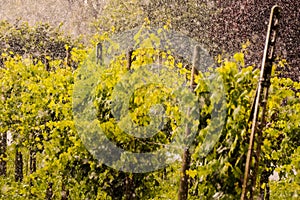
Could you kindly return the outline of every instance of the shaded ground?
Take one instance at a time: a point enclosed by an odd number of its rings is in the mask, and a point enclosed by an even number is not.
[[[296,81],[300,81],[300,0],[267,0],[263,1],[251,0],[224,1],[220,0],[215,0],[215,6],[222,7],[223,11],[215,18],[215,26],[212,26],[212,33],[216,33],[213,39],[220,47],[228,52],[233,52],[239,49],[240,43],[249,39],[252,44],[250,47],[250,53],[246,58],[249,64],[253,62],[260,66],[262,58],[267,28],[271,7],[277,3],[282,8],[279,35],[276,45],[276,55],[280,57],[286,58],[291,67],[289,67],[284,69],[282,76],[291,78]],[[225,30],[223,32],[219,30]]]

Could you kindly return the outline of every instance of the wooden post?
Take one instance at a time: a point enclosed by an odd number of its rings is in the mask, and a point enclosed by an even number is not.
[[[100,43],[98,43],[96,47],[96,64],[100,64],[101,66],[103,63],[103,51],[102,44]]]
[[[125,200],[133,200],[134,198],[135,187],[133,178],[134,174],[126,173],[125,174],[125,178],[124,182],[125,188]],[[131,70],[132,60],[133,49],[131,48],[130,48],[127,53],[127,70],[129,71]],[[133,142],[133,147],[135,147],[135,141],[131,141]]]
[[[50,182],[49,181],[46,193],[46,200],[52,200],[53,198],[53,191],[52,190],[53,184],[54,183]]]
[[[187,147],[184,152],[183,156],[183,160],[180,177],[180,184],[178,194],[178,200],[187,200],[188,198],[188,194],[189,186],[188,188],[189,182],[189,178],[186,172],[189,170],[190,166],[191,154],[190,156],[189,148]]]
[[[132,60],[133,49],[131,47],[127,53],[127,69],[128,71],[131,70]]]
[[[190,168],[191,156],[189,149],[189,147],[185,147],[187,148],[184,150],[182,165],[180,177],[180,184],[178,194],[178,200],[187,200],[188,198],[189,182],[189,178],[187,173],[186,173],[189,168]],[[199,65],[199,57],[198,57],[200,50],[200,46],[195,46],[194,51],[193,59],[193,63],[191,71],[191,78],[189,87],[192,92],[193,92],[194,87],[194,80],[195,68],[198,63]],[[186,129],[186,133],[185,133],[187,137],[189,136],[191,131],[187,124]],[[189,115],[189,111],[190,113],[189,109],[187,115]]]
[[[6,132],[1,134],[0,135],[0,176],[6,176],[7,170],[7,164],[6,160],[7,156],[6,152],[7,150],[7,134]]]
[[[30,174],[34,173],[36,170],[36,150],[32,149],[30,151],[30,156],[29,160],[30,164]]]
[[[135,189],[134,181],[133,180],[133,175],[134,175],[133,173],[131,178],[130,173],[126,173],[125,176],[125,200],[131,200],[135,199],[134,195]]]
[[[15,181],[18,182],[22,182],[23,180],[23,159],[21,151],[20,153],[18,147],[16,147],[15,160]]]
[[[66,183],[65,185],[66,178],[64,174],[63,177],[62,187],[61,196],[61,200],[67,200],[69,197],[69,191],[70,190],[66,189]]]
[[[35,139],[35,133],[31,133],[30,135],[30,139],[31,143],[29,151],[29,166],[30,174],[34,173],[36,170],[36,148],[34,143]]]

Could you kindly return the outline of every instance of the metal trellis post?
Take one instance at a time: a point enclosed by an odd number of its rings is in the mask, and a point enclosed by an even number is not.
[[[276,5],[272,7],[269,22],[264,52],[261,69],[260,77],[253,106],[251,111],[250,122],[252,119],[252,123],[250,139],[247,156],[242,191],[241,200],[247,200],[248,189],[250,193],[250,199],[252,200],[255,191],[257,174],[258,169],[259,165],[259,161],[261,146],[262,131],[265,126],[266,104],[267,106],[268,93],[270,85],[270,79],[272,70],[272,66],[274,59],[275,44],[278,31],[280,7]],[[253,172],[251,178],[251,185],[248,184],[250,170],[253,153],[255,138],[255,134],[257,134],[255,154],[255,162]],[[253,186],[250,189],[249,186]],[[259,112],[261,108],[261,113]]]

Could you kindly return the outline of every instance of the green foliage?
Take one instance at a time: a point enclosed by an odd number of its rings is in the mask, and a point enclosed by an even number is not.
[[[94,23],[93,26],[101,33],[103,33],[103,31],[117,31],[117,32],[131,29],[142,25],[146,16],[144,14],[141,5],[141,1],[137,0],[126,1],[122,1],[118,0],[119,1],[110,1],[105,5],[102,13],[101,14]]]
[[[61,66],[71,65],[75,68],[79,63],[71,57],[71,50],[82,49],[83,47],[79,40],[76,41],[69,36],[67,36],[60,31],[60,27],[55,28],[45,23],[39,23],[34,26],[29,26],[26,22],[21,23],[17,21],[15,24],[11,24],[6,21],[0,21],[0,45],[1,43],[0,52],[0,63],[2,66],[4,61],[11,57],[20,56],[24,58],[30,58],[34,62],[42,61],[45,64],[49,64],[50,61],[54,61],[61,62]]]
[[[45,199],[47,189],[52,182],[53,199],[60,199],[62,195],[68,193],[70,199],[124,199],[128,186],[127,181],[131,180],[132,189],[137,199],[172,199],[177,195],[180,173],[180,162],[178,161],[164,169],[153,172],[138,174],[119,172],[98,162],[85,147],[77,132],[72,111],[74,83],[83,66],[76,71],[66,63],[61,67],[66,46],[62,47],[60,56],[56,57],[50,48],[49,64],[53,70],[47,71],[44,63],[20,56],[15,54],[25,55],[22,49],[12,46],[3,50],[3,66],[0,70],[1,87],[0,94],[0,133],[9,133],[14,141],[7,148],[7,175],[0,178],[0,199]],[[219,60],[217,68],[204,73],[198,73],[195,77],[195,95],[201,104],[198,109],[200,116],[200,122],[193,121],[199,128],[192,146],[192,161],[191,168],[187,173],[190,177],[189,199],[236,199],[240,197],[246,152],[248,147],[249,133],[245,131],[258,79],[259,70],[253,70],[253,67],[244,67],[244,54],[240,52],[233,56],[232,60]],[[99,79],[92,92],[95,97],[93,104],[97,109],[97,121],[111,141],[124,149],[135,152],[150,152],[161,148],[170,143],[175,136],[174,132],[180,125],[185,115],[181,113],[178,101],[173,97],[182,93],[172,93],[172,88],[159,84],[149,84],[134,88],[132,95],[128,97],[121,87],[127,89],[132,85],[139,86],[138,76],[147,72],[142,70],[145,66],[158,62],[160,56],[165,67],[169,70],[174,70],[185,78],[176,80],[174,76],[161,75],[168,82],[177,82],[184,85],[190,81],[191,74],[188,67],[183,67],[186,63],[167,52],[159,52],[153,48],[141,48],[134,51],[131,73],[126,67],[128,63],[125,55],[120,55],[107,66],[101,66],[94,63],[94,51],[74,47],[71,52],[72,60],[84,66],[88,51],[92,56],[89,60],[88,70],[98,70]],[[290,80],[273,77],[267,111],[267,125],[263,132],[261,161],[259,168],[260,172],[266,171],[270,175],[275,171],[279,171],[280,181],[270,181],[272,199],[297,199],[299,195],[300,167],[299,161],[300,105],[299,83]],[[166,112],[165,127],[150,139],[134,138],[121,128],[128,125],[128,121],[120,128],[113,114],[128,114],[135,124],[147,127],[156,119],[149,110],[159,111],[163,108]],[[209,91],[209,84],[217,84],[212,80],[223,80],[226,102],[226,117],[216,121],[212,118],[213,107],[219,104],[219,91]],[[14,155],[17,149],[22,152],[24,159],[24,182],[14,182]],[[160,43],[156,36],[140,33],[133,39],[146,47]],[[128,109],[117,109],[110,103],[118,97],[128,98]],[[36,153],[37,170],[31,173],[28,165],[32,149]],[[209,138],[209,132],[217,129],[222,125],[221,120],[225,123],[220,136]],[[9,34],[19,39],[23,34],[13,29]],[[214,145],[212,150],[203,154],[203,145]],[[128,72],[134,75],[131,79],[126,79]],[[8,30],[7,25],[0,26],[4,30]],[[8,55],[10,51],[16,52],[12,56]],[[20,41],[20,45],[23,41],[27,46],[28,40]],[[210,80],[211,74],[218,74]],[[151,107],[158,104],[163,107]],[[154,75],[153,80],[159,82]],[[109,40],[107,35],[102,37]],[[133,74],[134,71],[142,74]],[[209,142],[204,142],[207,137]],[[116,87],[118,92],[114,94]]]
[[[268,130],[266,130],[267,134],[264,144],[265,144],[264,153],[265,163],[272,163],[267,166],[269,170],[278,172],[279,180],[271,182],[271,199],[298,199],[300,192],[299,165],[300,167],[299,158],[299,148],[300,144],[299,140],[300,134],[300,123],[299,114],[300,110],[299,89],[299,83],[284,78],[280,79],[274,78],[272,83],[273,85],[273,91],[275,94],[270,102],[270,114],[271,118]]]
[[[298,147],[294,152],[289,158],[291,159],[291,163],[281,166],[283,167],[278,167],[276,171],[281,172],[281,178],[278,180],[271,181],[270,185],[271,195],[271,199],[279,200],[280,199],[299,199],[300,189],[300,177],[299,173],[300,159],[299,154],[300,156],[299,145]]]
[[[223,78],[226,90],[227,108],[227,114],[226,125],[220,138],[219,142],[215,145],[214,150],[208,156],[201,160],[194,160],[194,164],[193,169],[198,171],[197,183],[194,189],[198,189],[201,198],[205,198],[209,199],[213,198],[236,199],[240,196],[243,177],[245,158],[248,146],[249,138],[249,133],[245,132],[250,112],[251,103],[252,103],[258,78],[258,70],[253,71],[252,67],[243,68],[242,70],[238,70],[238,63],[244,64],[238,60],[237,53],[234,57],[235,61],[226,61],[217,69]],[[273,174],[275,168],[282,169],[283,183],[288,183],[285,174],[288,173],[288,177],[295,177],[295,171],[298,175],[297,154],[295,152],[299,146],[299,130],[300,126],[299,115],[300,109],[299,92],[295,92],[299,89],[299,83],[294,82],[289,79],[281,79],[274,77],[271,81],[272,83],[268,102],[267,125],[263,132],[262,152],[260,166],[260,173],[265,171],[267,177]],[[282,183],[272,182],[273,185],[272,192],[277,189],[276,184],[279,188]],[[293,178],[287,178],[291,181],[291,185],[297,185],[297,180]],[[293,187],[293,195],[297,197],[297,187]],[[287,194],[282,195],[286,198],[292,198]],[[265,185],[260,186],[265,187]]]

